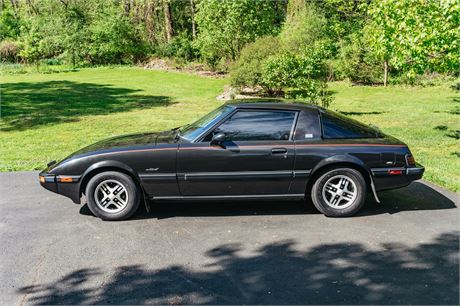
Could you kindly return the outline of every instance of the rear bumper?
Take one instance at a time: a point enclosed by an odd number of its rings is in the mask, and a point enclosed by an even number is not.
[[[39,179],[41,186],[48,190],[53,192],[67,197],[71,199],[75,203],[80,204],[80,200],[81,196],[80,191],[80,176],[61,176],[43,172],[39,174]]]
[[[371,169],[375,187],[377,191],[400,188],[409,185],[411,182],[422,178],[425,168],[418,164],[414,167],[402,168],[375,168]]]

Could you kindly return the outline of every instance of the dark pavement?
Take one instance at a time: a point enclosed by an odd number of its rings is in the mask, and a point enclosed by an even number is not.
[[[38,183],[37,172],[0,173],[0,216],[1,242],[0,265],[1,270],[0,305],[53,304],[286,304],[459,304],[459,196],[420,181],[402,189],[380,193],[382,205],[374,203],[371,198],[358,216],[341,219],[327,218],[316,212],[311,203],[286,201],[262,202],[153,203],[151,212],[139,211],[132,220],[121,222],[104,222],[90,215],[87,207],[73,204],[70,200],[42,189]]]

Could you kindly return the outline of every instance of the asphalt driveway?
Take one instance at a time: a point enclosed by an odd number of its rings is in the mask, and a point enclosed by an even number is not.
[[[0,194],[1,264],[0,301],[1,305],[98,303],[107,304],[288,304],[459,304],[459,196],[423,182],[417,182],[403,189],[381,193],[381,206],[369,199],[363,211],[356,217],[341,219],[326,218],[302,202],[264,202],[154,203],[150,213],[141,210],[132,220],[121,222],[104,222],[90,215],[87,207],[73,204],[66,198],[50,193],[39,186],[36,172],[0,173]]]

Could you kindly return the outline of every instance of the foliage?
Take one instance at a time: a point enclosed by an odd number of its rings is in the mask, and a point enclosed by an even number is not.
[[[7,8],[3,8],[0,12],[0,38],[5,39],[16,39],[18,38],[20,34],[21,20],[15,16],[13,11],[12,10]]]
[[[367,11],[370,0],[321,0],[323,1],[308,0],[308,5],[315,7],[318,12],[323,16],[327,22],[326,25],[326,30],[328,35],[335,44],[337,44],[336,48],[338,49],[343,40],[349,35],[360,31],[367,20]]]
[[[129,21],[125,18],[120,16],[118,19],[102,19],[94,22],[89,29],[89,47],[87,57],[90,63],[94,64],[115,63],[133,63],[139,61],[145,54],[144,50],[145,46],[138,35],[134,28],[130,26]]]
[[[306,46],[310,46],[321,40],[322,42],[327,36],[326,29],[327,21],[323,15],[312,5],[307,6],[303,1],[296,0],[292,3],[296,3],[296,5],[290,3],[287,19],[280,34],[280,38],[283,44],[283,47],[291,52],[301,52]]]
[[[262,38],[244,48],[238,61],[231,71],[232,83],[238,86],[261,86],[270,95],[284,95],[285,97],[306,100],[312,103],[320,103],[324,106],[328,106],[332,99],[328,94],[326,82],[327,77],[327,66],[325,60],[329,51],[325,33],[325,19],[320,16],[313,6],[306,6],[304,1],[297,0],[289,3],[287,20],[282,29],[278,39],[274,38]]]
[[[458,39],[460,23],[460,2],[456,0],[429,1],[395,0],[385,0],[383,1],[374,1],[369,8],[370,21],[365,28],[375,55],[382,61],[388,61],[391,67],[396,71],[404,74],[410,81],[418,74],[422,74],[426,72],[454,72],[458,69],[459,61],[458,51],[460,47],[460,40]]]
[[[277,31],[273,27],[275,16],[274,7],[270,1],[244,0],[203,0],[197,5],[198,11],[196,17],[197,24],[199,29],[198,40],[198,45],[203,58],[211,67],[216,68],[218,64],[222,59],[227,60],[236,60],[244,46],[248,43],[254,41],[257,37],[274,33]]]
[[[187,33],[183,32],[174,38],[171,43],[160,44],[156,50],[156,55],[163,57],[170,57],[183,60],[188,61],[196,60],[199,56],[199,51],[194,44]]]
[[[336,69],[335,74],[339,79],[348,79],[354,83],[369,84],[373,84],[381,82],[381,68],[382,64],[371,55],[371,51],[367,42],[363,37],[362,32],[358,32],[348,36],[346,40],[344,40],[339,52],[335,66]]]
[[[256,86],[261,84],[263,75],[262,70],[267,59],[271,56],[276,54],[280,49],[280,43],[278,38],[273,36],[266,36],[258,38],[254,43],[248,44],[241,52],[241,54],[237,62],[231,67],[230,74],[232,85],[240,87],[249,86]]]
[[[9,55],[1,59],[20,63],[42,63],[44,59],[56,58],[73,67],[92,65],[128,64],[136,63],[150,57],[170,57],[185,65],[189,62],[203,62],[213,69],[226,71],[228,67],[236,62],[242,67],[238,76],[245,83],[255,84],[261,61],[254,58],[254,63],[243,65],[240,58],[245,46],[264,36],[276,36],[281,42],[278,51],[291,53],[302,58],[305,47],[322,45],[324,51],[321,55],[327,66],[329,80],[346,78],[355,82],[374,83],[386,78],[377,75],[377,70],[390,72],[392,82],[416,84],[421,76],[437,74],[458,75],[460,41],[459,37],[460,19],[460,0],[384,0],[380,1],[360,0],[281,0],[277,1],[249,0],[65,0],[19,1],[0,1],[0,36],[9,53],[17,50],[16,56]],[[245,59],[253,61],[244,54]]]
[[[271,94],[275,94],[284,92],[286,97],[301,100],[305,100],[311,103],[316,104],[320,103],[324,107],[328,107],[331,101],[331,98],[327,91],[327,85],[325,81],[326,73],[326,67],[321,52],[324,51],[320,48],[307,48],[301,55],[285,52],[269,58],[264,66],[261,85]]]

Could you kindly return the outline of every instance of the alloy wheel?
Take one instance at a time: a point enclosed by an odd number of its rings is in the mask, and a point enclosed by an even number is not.
[[[98,184],[94,192],[94,197],[95,201],[99,208],[106,212],[111,213],[116,213],[121,211],[125,208],[128,203],[128,193],[126,187],[122,183],[118,181],[113,179],[108,179],[110,180],[105,180]]]
[[[357,196],[357,187],[354,181],[349,177],[345,175],[337,175],[328,179],[324,185],[322,189],[322,196],[327,205],[335,209],[344,209],[352,205],[355,200]]]

